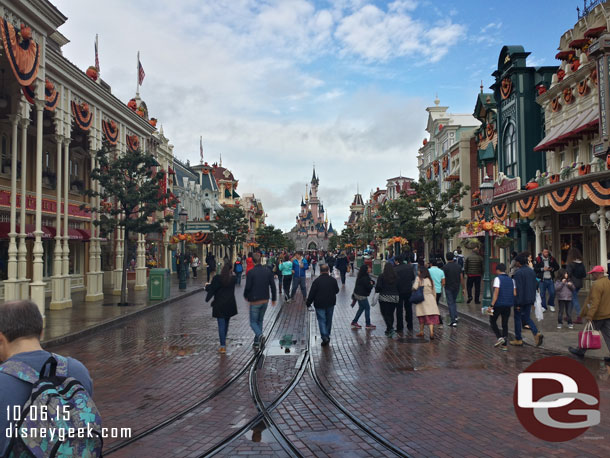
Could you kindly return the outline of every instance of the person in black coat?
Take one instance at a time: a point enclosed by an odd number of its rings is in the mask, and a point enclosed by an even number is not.
[[[406,256],[400,255],[395,262],[395,272],[398,278],[399,302],[396,309],[397,327],[397,332],[401,334],[404,330],[403,323],[403,307],[405,314],[405,320],[409,331],[413,331],[413,321],[412,306],[410,299],[413,283],[415,280],[415,270],[413,265],[405,263]]]
[[[215,270],[216,272],[216,261],[215,257],[212,253],[208,253],[205,259],[206,264],[207,266],[206,270],[207,276],[207,281],[210,282],[210,278],[211,274],[213,277]]]
[[[206,284],[206,292],[207,290],[206,302],[213,298],[212,305],[213,317],[217,318],[218,324],[220,344],[219,353],[226,353],[226,336],[228,332],[229,322],[230,318],[238,313],[235,295],[235,291],[236,279],[232,272],[232,265],[228,263],[224,264],[220,275],[214,276],[211,283]]]
[[[363,312],[365,313],[366,329],[374,329],[377,327],[371,324],[370,315],[370,306],[368,298],[375,284],[375,283],[370,277],[368,272],[370,268],[364,263],[359,270],[354,290],[352,296],[353,299],[358,302],[359,309],[351,323],[351,327],[354,329],[361,329],[361,327],[358,323],[358,321]]]
[[[332,320],[335,304],[336,306],[336,296],[339,291],[339,287],[335,278],[329,275],[329,265],[322,265],[320,268],[320,276],[313,281],[306,302],[307,308],[313,303],[315,308],[322,341],[321,345],[326,347],[329,343],[332,325]]]
[[[375,289],[378,294],[379,292],[379,302],[382,315],[386,324],[385,336],[389,338],[394,338],[397,334],[393,327],[394,323],[394,313],[399,302],[398,277],[392,264],[387,262],[384,267],[383,273],[378,278]]]
[[[340,273],[341,282],[343,287],[345,284],[346,278],[346,274],[348,269],[349,261],[347,257],[342,250],[339,255],[337,257],[335,262],[335,266]]]

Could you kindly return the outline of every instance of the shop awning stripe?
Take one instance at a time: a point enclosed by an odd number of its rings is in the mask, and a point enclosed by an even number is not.
[[[558,212],[564,212],[571,206],[575,199],[579,188],[579,186],[577,185],[550,192],[548,195],[550,204],[553,209]]]
[[[532,215],[537,207],[538,206],[539,196],[530,196],[529,198],[518,200],[517,203],[518,212],[522,218],[526,218]]]
[[[610,181],[606,181],[602,182],[595,182],[583,184],[585,190],[591,201],[597,205],[601,206],[605,206],[610,205]]]

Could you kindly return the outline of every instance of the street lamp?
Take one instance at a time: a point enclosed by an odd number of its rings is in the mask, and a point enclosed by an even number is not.
[[[393,214],[393,221],[395,229],[395,236],[399,236],[400,223],[399,218],[400,220],[398,213]],[[400,255],[401,245],[400,247],[400,242],[395,241],[394,244],[394,255],[395,259]]]
[[[183,236],[181,243],[181,254],[179,260],[179,290],[185,290],[187,286],[186,282],[187,268],[187,260],[185,250],[185,241]],[[188,213],[185,208],[182,208],[179,213],[179,218],[181,225],[181,232],[184,237],[185,231],[185,227],[188,220]]]
[[[490,238],[489,231],[485,230],[485,241],[484,264],[484,273],[483,280],[484,286],[483,303],[483,307],[490,307],[492,298],[491,289],[490,260]],[[493,182],[487,175],[480,186],[480,190],[481,200],[484,206],[484,217],[485,221],[488,221],[490,217],[491,205],[494,195],[495,190]]]

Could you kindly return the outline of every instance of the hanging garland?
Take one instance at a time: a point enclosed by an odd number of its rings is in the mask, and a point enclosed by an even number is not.
[[[88,131],[91,126],[93,115],[88,104],[85,101],[80,104],[73,101],[72,100],[71,105],[72,111],[76,125],[83,131]]]
[[[102,129],[104,136],[109,143],[114,146],[117,144],[118,136],[119,131],[115,121],[113,120],[108,121],[104,120],[102,122]]]
[[[584,80],[578,83],[578,93],[580,96],[584,96],[589,93],[589,88],[588,84],[589,78],[585,78]]]
[[[484,220],[484,216],[485,212],[484,210],[475,210],[475,219],[479,221]]]
[[[571,104],[574,100],[572,89],[568,87],[569,88],[564,89],[563,92],[563,98],[567,105]]]
[[[503,100],[508,98],[510,95],[512,91],[512,81],[510,78],[506,78],[502,80],[500,88],[501,96]]]
[[[551,107],[553,112],[556,112],[560,110],[561,109],[561,105],[559,102],[559,98],[554,98],[551,102]]]
[[[532,196],[525,199],[518,200],[517,203],[518,212],[522,218],[527,218],[533,214],[538,205],[539,196]]]
[[[38,72],[40,60],[39,46],[32,38],[31,28],[21,24],[20,31],[16,31],[14,26],[7,22],[6,18],[0,19],[0,30],[3,41],[5,53],[14,74],[18,82],[22,86],[30,86],[34,81]]]
[[[59,94],[55,88],[54,84],[48,79],[45,79],[45,109],[48,111],[54,111],[58,103],[59,98]]]
[[[137,151],[139,147],[139,138],[135,135],[126,135],[127,143],[129,150],[133,152]]]
[[[593,203],[600,206],[606,206],[610,205],[610,181],[606,181],[602,182],[595,182],[583,184],[583,186],[587,194]]]
[[[564,212],[571,206],[575,199],[578,191],[578,185],[574,186],[568,187],[556,191],[552,191],[549,195],[549,202],[551,206],[555,211],[560,212]]]
[[[505,201],[504,203],[496,205],[492,208],[492,212],[495,217],[499,220],[502,221],[506,220],[508,213],[507,203]]]
[[[33,105],[35,104],[35,93],[32,87],[33,86],[23,86],[22,89],[24,96],[29,103]]]

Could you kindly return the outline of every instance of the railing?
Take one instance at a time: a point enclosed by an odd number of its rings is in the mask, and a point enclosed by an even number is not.
[[[580,19],[588,15],[598,4],[602,3],[602,0],[584,0],[584,4],[582,12],[579,7],[577,7],[578,19]]]

